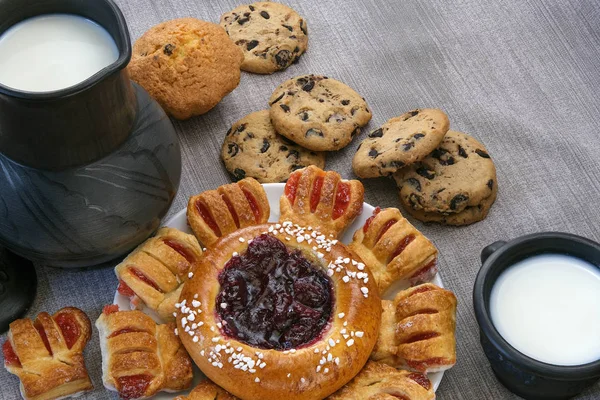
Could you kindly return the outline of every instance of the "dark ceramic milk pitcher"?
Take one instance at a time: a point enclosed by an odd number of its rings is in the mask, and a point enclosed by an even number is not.
[[[181,161],[179,143],[171,122],[157,103],[140,87],[129,80],[126,68],[131,56],[131,44],[123,14],[111,0],[0,0],[0,35],[16,23],[36,15],[59,13],[80,15],[96,22],[106,29],[116,43],[119,53],[117,61],[75,86],[50,92],[29,92],[14,90],[0,83],[0,244],[26,258],[53,266],[80,267],[99,264],[123,255],[145,239],[158,228],[177,191],[181,172]]]

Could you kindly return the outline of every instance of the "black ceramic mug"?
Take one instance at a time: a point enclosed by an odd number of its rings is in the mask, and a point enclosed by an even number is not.
[[[163,216],[167,213],[178,188],[181,171],[181,158],[178,140],[171,122],[159,105],[141,88],[130,81],[126,68],[131,56],[131,46],[127,26],[121,12],[112,0],[0,0],[0,35],[16,23],[28,18],[45,14],[62,13],[79,15],[94,21],[106,29],[116,43],[120,55],[115,62],[77,85],[50,92],[29,92],[16,90],[0,84],[0,244],[28,259],[55,266],[81,267],[99,264],[123,255],[145,239],[157,229]]]
[[[511,391],[527,399],[565,399],[575,396],[600,378],[600,360],[587,364],[575,366],[559,366],[538,361],[523,354],[510,345],[495,328],[490,316],[490,297],[493,286],[501,273],[516,263],[532,256],[547,253],[570,255],[586,261],[600,268],[600,244],[582,237],[565,233],[547,232],[524,236],[508,242],[500,241],[492,244],[483,249],[481,256],[482,265],[475,282],[473,294],[473,301],[475,313],[480,329],[480,338],[482,347],[497,378]]]

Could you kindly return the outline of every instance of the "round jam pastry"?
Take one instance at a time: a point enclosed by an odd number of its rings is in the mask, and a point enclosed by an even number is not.
[[[378,337],[381,313],[381,303],[373,277],[364,264],[352,258],[352,254],[344,245],[309,228],[304,228],[286,221],[280,224],[265,224],[241,229],[221,239],[216,246],[206,251],[192,279],[185,284],[177,308],[177,325],[182,342],[198,366],[209,379],[241,399],[279,400],[284,397],[290,399],[321,399],[336,391],[355,376],[366,362]]]

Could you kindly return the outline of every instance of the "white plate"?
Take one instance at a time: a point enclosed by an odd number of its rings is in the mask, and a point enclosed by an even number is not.
[[[273,183],[271,184],[263,184],[270,206],[270,213],[269,222],[277,222],[280,216],[279,201],[283,193],[285,184],[283,183]],[[372,214],[374,207],[364,202],[361,213],[342,235],[340,239],[343,243],[347,244],[351,242],[354,232],[362,227],[366,221]],[[192,232],[187,223],[186,208],[176,214],[165,223],[164,226],[175,228],[184,232],[192,234]],[[129,309],[129,298],[123,296],[116,292],[114,300],[114,304],[118,304],[120,309],[125,310]],[[430,373],[428,376],[436,390],[441,382],[444,372]],[[398,287],[387,292],[383,298],[392,299],[398,291],[404,289],[404,287]],[[173,394],[162,392],[152,398],[168,400],[173,398]],[[201,380],[203,376],[199,370],[195,368],[195,381],[193,387]],[[162,322],[154,311],[147,309],[142,310],[150,315],[158,322]],[[438,286],[444,287],[438,273],[431,282]]]

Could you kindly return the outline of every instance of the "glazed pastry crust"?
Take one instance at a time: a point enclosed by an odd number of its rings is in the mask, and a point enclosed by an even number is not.
[[[221,186],[214,190],[206,191],[189,199],[187,210],[187,217],[189,225],[200,242],[207,248],[213,247],[219,238],[235,231],[240,228],[266,223],[270,214],[270,208],[266,194],[261,184],[253,178],[246,178],[238,182]],[[208,219],[203,216],[202,212],[208,213]],[[211,224],[217,226],[211,228]]]
[[[343,180],[337,172],[331,171],[324,171],[314,165],[292,172],[286,184],[284,193],[280,199],[280,210],[281,214],[280,221],[291,221],[302,226],[309,226],[327,235],[339,236],[362,211],[364,195],[364,188],[361,182],[354,180]],[[340,216],[336,216],[336,204],[344,195],[342,189],[343,185],[347,190],[349,200],[345,209]],[[311,204],[313,199],[319,199],[313,211]],[[317,178],[322,184],[319,193]],[[290,195],[295,191],[295,196]]]
[[[435,400],[435,395],[432,384],[425,375],[404,370],[398,370],[385,364],[369,361],[358,375],[354,379],[341,389],[328,398],[330,400],[395,400],[399,398],[409,400]]]
[[[373,278],[364,265],[360,266],[367,279],[349,279],[347,283],[343,280],[347,272],[361,272],[358,266],[351,262],[352,255],[342,243],[335,243],[320,259],[306,239],[298,244],[297,237],[285,231],[292,223],[268,224],[241,229],[219,241],[218,245],[207,251],[193,278],[185,285],[180,299],[181,303],[177,318],[179,332],[186,330],[180,321],[191,312],[181,312],[187,306],[195,313],[193,323],[200,325],[180,337],[182,342],[196,363],[207,377],[234,395],[244,399],[279,400],[283,398],[297,400],[324,398],[342,386],[358,373],[366,361],[378,335],[381,305]],[[241,254],[247,249],[248,241],[268,231],[291,249],[300,249],[307,259],[327,271],[328,265],[339,257],[348,258],[349,262],[340,266],[340,272],[331,273],[331,278],[334,294],[334,309],[331,323],[316,342],[293,351],[283,351],[259,349],[231,338],[223,337],[217,325],[216,298],[219,292],[218,275],[235,252]],[[265,362],[264,368],[257,368],[253,373],[237,368],[231,361],[233,354],[225,352],[224,347],[235,349],[235,353],[258,361],[257,352],[261,354],[260,363]],[[220,350],[220,357],[211,355],[218,353],[216,345]],[[352,337],[352,332],[362,332]],[[324,369],[317,373],[319,365]],[[342,332],[344,328],[347,338]]]
[[[380,293],[384,294],[395,282],[407,286],[425,282],[431,280],[436,273],[437,249],[428,239],[404,218],[397,208],[388,208],[377,212],[366,224],[367,228],[362,227],[355,232],[352,242],[349,246],[367,265],[375,276]]]
[[[173,228],[161,228],[154,237],[147,240],[139,246],[115,268],[115,273],[121,282],[119,293],[124,283],[135,294],[131,298],[133,309],[141,305],[140,301],[153,310],[157,311],[161,318],[167,321],[173,319],[174,306],[180,294],[182,284],[189,279],[189,273],[193,273],[194,269],[202,254],[200,246],[195,237]]]
[[[380,335],[370,359],[385,363],[397,368],[405,368],[424,373],[443,371],[452,367],[456,361],[456,341],[455,336],[457,299],[454,294],[431,283],[427,283],[400,292],[393,301],[382,301],[382,314]]]
[[[217,385],[212,382],[208,380],[205,380],[199,384],[191,391],[189,395],[185,396],[178,396],[173,400],[239,400],[238,398],[232,395]]]
[[[123,391],[127,391],[120,383],[123,378],[139,375],[148,375],[147,384],[143,391],[130,398],[145,398],[153,395],[160,391],[177,391],[189,388],[193,379],[191,361],[175,332],[175,323],[157,325],[149,316],[139,311],[133,311],[120,311],[107,314],[104,311],[96,322],[96,326],[99,330],[102,355],[103,383],[108,390],[118,391],[123,397]]]
[[[11,322],[7,340],[18,358],[21,364],[11,364],[5,359],[5,367],[9,372],[18,376],[20,380],[21,392],[24,399],[29,400],[47,400],[74,396],[93,388],[86,369],[82,352],[90,338],[91,332],[91,323],[83,311],[73,307],[67,307],[58,311],[52,316],[42,311],[33,322],[29,319],[21,319]],[[66,317],[79,333],[76,341],[72,343],[70,347],[57,320]],[[44,332],[47,339],[47,347],[44,342],[43,337]]]

